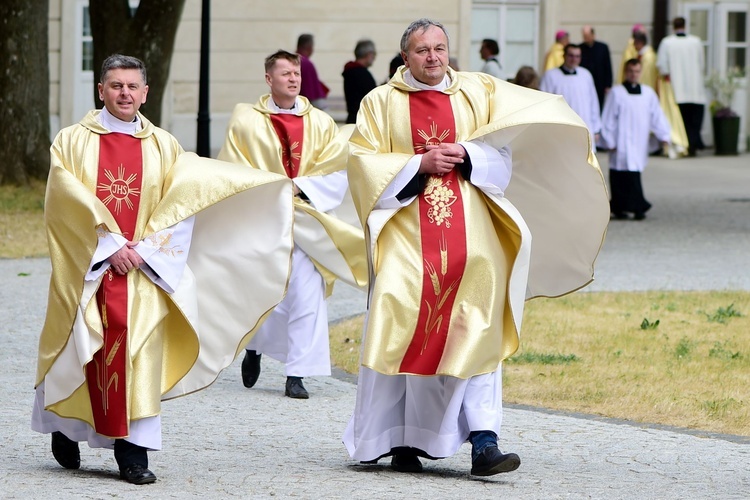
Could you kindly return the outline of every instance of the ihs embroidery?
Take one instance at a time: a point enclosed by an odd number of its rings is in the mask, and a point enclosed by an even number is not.
[[[103,183],[98,185],[97,190],[110,193],[101,201],[108,206],[114,200],[115,205],[114,209],[115,213],[120,214],[122,207],[123,200],[129,209],[133,211],[134,205],[129,196],[138,197],[141,191],[137,188],[131,188],[130,184],[136,180],[138,174],[132,174],[126,179],[124,178],[125,174],[125,167],[121,164],[118,168],[118,175],[116,178],[109,169],[105,169],[104,174],[110,182],[109,184]]]
[[[450,129],[443,130],[438,136],[438,125],[433,121],[430,127],[430,134],[421,129],[417,129],[417,134],[425,140],[425,144],[417,144],[415,147],[415,153],[424,153],[426,150],[426,146],[431,145],[440,145],[445,138],[450,134]]]

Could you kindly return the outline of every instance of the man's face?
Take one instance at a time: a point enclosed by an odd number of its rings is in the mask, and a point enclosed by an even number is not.
[[[410,69],[416,80],[431,86],[439,84],[443,79],[447,70],[449,59],[448,41],[444,32],[438,26],[429,26],[426,31],[418,30],[411,34],[408,44],[408,51],[402,54],[406,67]]]
[[[301,71],[299,66],[286,59],[278,59],[275,63],[272,69],[265,74],[266,82],[269,86],[273,97],[284,99],[295,98],[299,95],[301,80]]]
[[[641,64],[631,64],[626,67],[625,72],[625,79],[628,83],[635,84],[639,83],[640,78],[642,70]]]
[[[480,56],[483,60],[487,60],[491,55],[491,54],[489,50],[485,44],[482,44],[480,48]]]
[[[595,37],[593,31],[588,27],[584,27],[582,30],[582,35],[584,43],[588,45],[592,45],[595,39]]]
[[[577,68],[580,64],[581,58],[581,52],[580,48],[576,47],[569,47],[564,56],[564,65],[568,68],[573,69]]]
[[[113,69],[108,71],[104,83],[98,83],[99,96],[109,113],[121,120],[128,122],[133,121],[139,108],[146,102],[148,87],[144,82],[141,73],[138,69]]]
[[[371,67],[376,57],[376,52],[372,52],[368,53],[365,59],[364,64],[365,67]]]

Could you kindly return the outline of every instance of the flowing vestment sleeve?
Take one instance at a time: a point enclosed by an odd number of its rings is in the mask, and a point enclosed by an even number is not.
[[[355,287],[365,287],[367,280],[367,270],[363,236],[360,226],[349,223],[355,217],[346,213],[351,207],[346,183],[338,182],[339,193],[330,193],[329,199],[336,198],[332,204],[337,207],[335,214],[318,210],[298,197],[294,197],[295,211],[294,241],[311,258],[326,281],[326,293],[330,296],[335,279],[339,279]],[[270,112],[266,106],[269,96],[264,96],[255,105],[237,104],[229,124],[226,138],[218,159],[285,175],[280,150],[279,140],[268,116]],[[304,97],[299,97],[300,115],[305,121],[299,172],[300,184],[309,186],[326,176],[345,170],[348,151],[348,139],[351,132],[351,125],[339,130],[331,117],[325,113],[312,107]],[[321,195],[320,190],[312,195]]]
[[[471,135],[471,139],[481,139],[498,149],[509,144],[513,152],[513,174],[505,196],[520,213],[530,230],[533,240],[527,294],[527,298],[542,296],[557,297],[584,287],[593,279],[594,263],[603,242],[609,218],[609,203],[603,176],[589,142],[589,134],[585,124],[572,110],[561,96],[551,95],[521,88],[505,82],[497,82],[492,102],[491,122]]]
[[[36,386],[40,383],[68,341],[83,292],[84,278],[97,246],[97,227],[102,226],[118,232],[117,224],[108,209],[75,176],[75,166],[86,158],[72,145],[78,143],[83,151],[88,147],[82,143],[89,141],[98,147],[98,136],[89,133],[80,126],[72,126],[60,132],[53,143],[50,152],[51,162],[45,198],[45,224],[53,271],[50,283],[46,321],[40,337]]]
[[[327,187],[333,191],[326,197],[327,205],[323,211],[296,197],[295,242],[312,260],[325,279],[327,296],[331,294],[335,280],[340,279],[353,287],[364,288],[367,283],[367,264],[362,229],[358,224],[352,225],[351,203],[341,206],[344,200],[350,199],[346,170],[348,151],[348,141],[353,129],[351,124],[338,129],[330,116],[316,109],[310,109],[305,126],[305,141],[311,145],[306,152],[304,145],[300,174],[304,179],[302,185],[319,186],[311,196],[326,196],[320,184],[330,181]]]
[[[170,398],[200,390],[213,382],[221,371],[232,363],[270,312],[284,297],[291,265],[293,214],[291,199],[291,183],[283,176],[215,160],[200,158],[190,152],[179,157],[164,185],[165,196],[150,219],[147,229],[147,237],[190,217],[195,216],[194,226],[186,268],[176,290],[170,297],[178,309],[169,319],[171,325],[178,326],[186,322],[196,333],[201,346],[198,356],[189,371],[164,397]],[[264,217],[249,217],[245,214],[264,212]],[[171,353],[168,342],[164,348],[166,358]]]

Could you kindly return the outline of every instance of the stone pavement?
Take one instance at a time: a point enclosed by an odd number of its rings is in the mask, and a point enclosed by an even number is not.
[[[93,450],[82,444],[82,469],[71,472],[58,467],[49,450],[49,437],[29,430],[37,339],[43,320],[50,266],[47,259],[0,260],[0,334],[3,340],[0,356],[0,442],[3,455],[0,467],[0,498],[15,498],[355,498],[623,498],[750,498],[750,437],[726,436],[515,406],[506,408],[501,448],[519,453],[523,463],[517,472],[486,478],[470,477],[469,445],[449,459],[426,463],[424,474],[397,474],[384,465],[361,465],[349,459],[340,439],[356,398],[351,376],[306,379],[312,398],[304,402],[283,397],[284,378],[281,364],[266,360],[257,387],[247,391],[240,382],[239,361],[230,366],[208,390],[163,404],[164,450],[150,454],[151,467],[160,479],[150,486],[132,486],[118,479],[111,450]],[[643,178],[647,198],[655,205],[644,222],[613,221],[597,265],[597,280],[586,290],[750,290],[750,155],[731,158],[704,157],[677,161],[653,159]],[[363,311],[366,299],[361,292],[341,286],[330,301],[331,321]]]

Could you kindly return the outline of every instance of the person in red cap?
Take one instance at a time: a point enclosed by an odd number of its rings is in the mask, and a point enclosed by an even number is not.
[[[569,42],[569,33],[564,30],[557,30],[555,37],[555,42],[547,53],[545,59],[545,61],[542,74],[550,69],[560,67],[564,62],[564,48]]]

